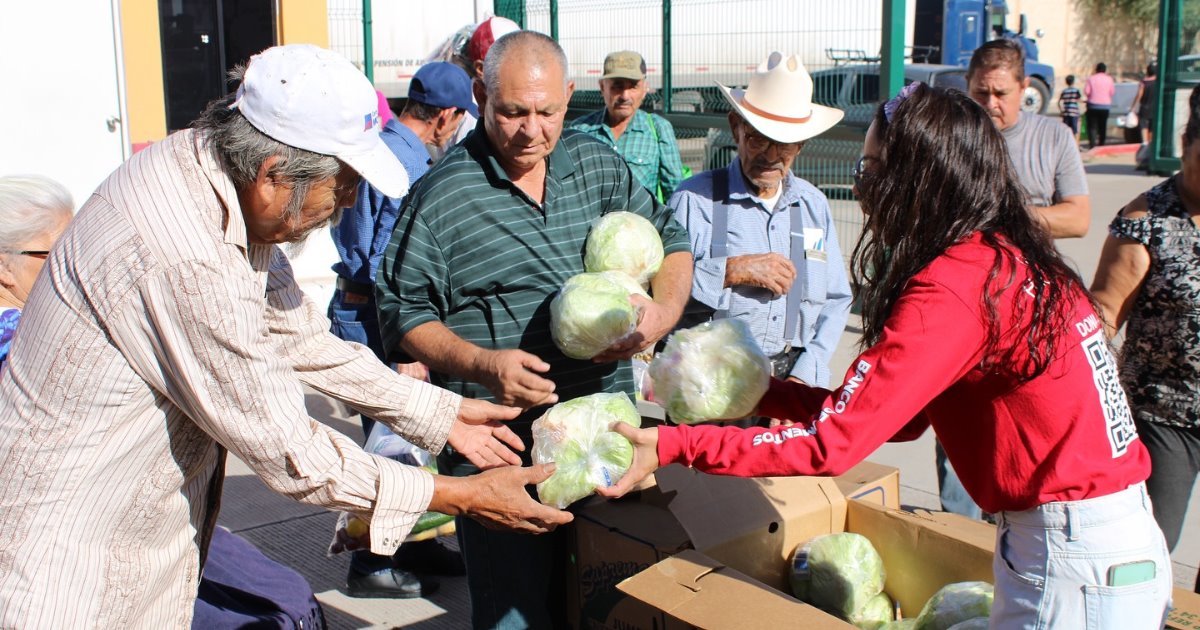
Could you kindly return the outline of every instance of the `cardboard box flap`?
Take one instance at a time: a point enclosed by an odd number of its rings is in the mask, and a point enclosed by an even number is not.
[[[812,477],[744,478],[710,475],[677,465],[661,468],[657,473],[658,487],[665,494],[674,494],[668,507],[690,537],[693,547],[716,560],[776,589],[787,590],[788,561],[795,547],[816,535],[841,530],[844,522],[846,501],[833,479]]]
[[[700,628],[747,629],[802,627],[817,630],[845,630],[853,627],[789,596],[771,589],[747,576],[699,552],[687,549],[618,584],[621,591],[682,621]]]
[[[1200,595],[1180,588],[1174,588],[1172,595],[1172,608],[1168,616],[1166,627],[1173,630],[1185,630],[1200,629]]]
[[[851,501],[848,506],[846,530],[858,533],[868,538],[883,559],[886,575],[885,591],[899,603],[904,617],[916,616],[931,596],[942,586],[950,583],[976,580],[994,583],[992,564],[995,528],[987,523],[973,521],[957,515],[952,519],[945,519],[941,513],[919,513],[889,510],[867,502]]]

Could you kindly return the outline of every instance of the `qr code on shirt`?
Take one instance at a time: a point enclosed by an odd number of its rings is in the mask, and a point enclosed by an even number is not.
[[[1119,381],[1116,363],[1101,330],[1085,339],[1082,345],[1093,372],[1093,380],[1097,390],[1106,421],[1107,435],[1114,458],[1124,455],[1128,446],[1137,436],[1136,430],[1128,403],[1123,389]]]

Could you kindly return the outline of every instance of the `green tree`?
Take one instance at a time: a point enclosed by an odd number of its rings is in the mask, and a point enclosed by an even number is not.
[[[1117,74],[1140,74],[1145,65],[1157,57],[1159,12],[1160,0],[1073,0],[1081,23],[1074,62],[1078,65],[1088,66],[1104,59]],[[1200,0],[1170,0],[1182,4],[1180,48],[1176,55],[1188,54],[1197,50],[1197,38],[1200,33]]]

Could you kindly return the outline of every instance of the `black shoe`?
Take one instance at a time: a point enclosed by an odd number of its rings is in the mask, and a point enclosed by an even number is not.
[[[435,538],[422,541],[403,543],[393,556],[393,565],[398,569],[418,573],[453,577],[466,575],[466,570],[460,553],[444,547]]]
[[[362,574],[351,570],[347,577],[347,594],[352,597],[361,598],[386,598],[407,599],[427,596],[436,591],[439,585],[436,581],[422,579],[407,571],[396,569],[386,569],[368,574]]]

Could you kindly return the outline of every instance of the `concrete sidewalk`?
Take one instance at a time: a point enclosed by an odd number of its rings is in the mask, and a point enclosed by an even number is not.
[[[464,578],[439,578],[442,588],[428,599],[411,600],[351,599],[342,593],[349,557],[326,557],[335,515],[296,503],[271,493],[240,461],[230,458],[219,522],[257,545],[265,554],[299,571],[308,579],[324,608],[331,629],[404,627],[431,630],[469,627],[469,606]],[[1087,165],[1093,212],[1092,226],[1086,238],[1060,241],[1060,250],[1074,261],[1084,280],[1090,283],[1110,219],[1121,206],[1160,180],[1134,172],[1131,155],[1099,156]],[[936,509],[938,507],[932,433],[914,443],[884,445],[869,459],[900,468],[903,504]],[[1192,509],[1185,524],[1183,538],[1174,555],[1176,584],[1192,588],[1200,558],[1200,492],[1193,488]],[[343,407],[314,392],[306,399],[312,416],[359,440],[362,431],[356,418],[348,420]],[[852,319],[833,363],[834,374],[842,373],[854,357],[860,329]],[[838,218],[852,224],[858,221],[850,216]],[[839,207],[838,212],[854,211]],[[453,546],[453,539],[443,541]]]

